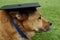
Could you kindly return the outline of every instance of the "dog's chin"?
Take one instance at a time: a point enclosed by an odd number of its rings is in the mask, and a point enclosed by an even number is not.
[[[38,30],[40,31],[35,31],[39,33],[42,32],[47,32],[51,29],[50,28],[48,29],[44,29],[46,30],[40,29]]]

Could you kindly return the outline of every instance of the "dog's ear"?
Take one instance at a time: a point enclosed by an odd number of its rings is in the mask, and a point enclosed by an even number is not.
[[[13,12],[9,12],[9,15],[13,17],[19,19],[17,20],[21,20],[21,14],[20,16],[19,12],[11,11]]]
[[[14,11],[10,12],[9,11],[9,15],[13,17],[15,17],[17,13],[18,12],[12,12]]]

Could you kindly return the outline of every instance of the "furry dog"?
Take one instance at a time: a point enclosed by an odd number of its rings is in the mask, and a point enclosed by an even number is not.
[[[49,30],[51,25],[53,24],[51,23],[47,20],[43,18],[39,12],[38,12],[36,8],[26,8],[24,9],[18,9],[4,10],[0,10],[0,40],[32,40],[31,37],[35,35],[36,32],[45,32]],[[11,17],[15,18],[14,19],[14,22],[21,30],[24,34],[24,36],[25,34],[27,38],[24,38],[20,35],[19,34],[15,28],[12,22],[11,21]]]

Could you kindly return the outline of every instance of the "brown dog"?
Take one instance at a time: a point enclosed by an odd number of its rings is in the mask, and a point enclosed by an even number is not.
[[[31,37],[35,35],[36,32],[43,32],[44,30],[44,32],[49,30],[51,25],[53,24],[51,23],[42,17],[40,13],[34,8],[30,9],[31,8],[27,8],[30,10],[24,11],[23,9],[23,13],[20,9],[20,11],[18,10],[14,10],[8,11],[4,10],[0,10],[0,40],[31,40]],[[17,26],[18,24],[18,26],[27,37],[27,38],[20,37],[22,36],[20,35],[19,34],[15,28],[14,27],[14,26],[11,21],[11,17],[15,18],[14,19],[14,22]],[[25,10],[26,10],[26,9],[25,8]]]

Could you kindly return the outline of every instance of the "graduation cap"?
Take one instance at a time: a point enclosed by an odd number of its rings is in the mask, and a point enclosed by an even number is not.
[[[36,8],[41,6],[40,5],[38,2],[33,2],[35,3],[30,3],[20,4],[16,4],[10,5],[6,5],[0,8],[0,9],[5,10],[8,12],[13,11],[18,11],[22,13],[28,13],[36,11]]]
[[[0,8],[1,9],[5,10],[12,9],[16,9],[25,8],[29,8],[36,7],[34,8],[39,7],[40,7],[39,3],[37,2],[33,3],[31,3],[19,4],[10,5],[6,5]]]

